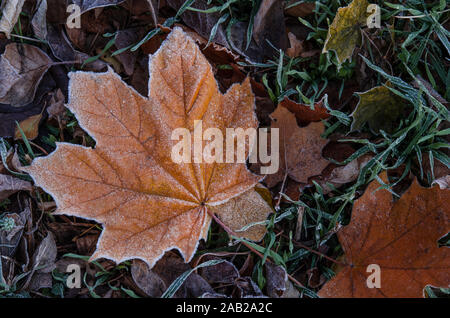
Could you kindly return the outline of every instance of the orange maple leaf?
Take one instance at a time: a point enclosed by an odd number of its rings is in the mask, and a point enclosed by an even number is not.
[[[376,191],[380,185],[377,181],[373,181],[366,190],[363,196],[356,201],[354,205],[350,224],[338,232],[338,237],[345,253],[346,266],[320,290],[319,296],[326,297],[397,297],[414,298],[423,297],[423,290],[426,285],[441,286],[448,286],[450,282],[450,250],[446,247],[438,247],[438,240],[450,231],[449,222],[450,211],[448,204],[450,197],[450,191],[441,189],[437,186],[430,188],[421,187],[415,179],[414,182],[398,201],[393,201],[391,193],[385,189]],[[369,288],[367,282],[368,278],[372,282],[370,275],[375,273],[372,268],[368,273],[368,267],[371,263],[379,266],[379,288]],[[380,177],[386,184],[387,180],[385,171]]]
[[[257,120],[254,111],[254,97],[248,79],[231,87],[224,96],[219,91],[211,67],[194,42],[179,28],[175,28],[161,47],[150,59],[149,98],[144,97],[128,86],[111,70],[105,73],[76,72],[70,74],[69,99],[68,107],[76,116],[80,124],[96,141],[95,149],[59,142],[55,151],[46,157],[36,159],[27,169],[37,184],[53,196],[58,208],[55,214],[66,214],[94,220],[103,224],[103,231],[92,259],[103,257],[120,262],[133,258],[140,258],[152,266],[169,249],[177,248],[188,262],[193,256],[200,238],[205,238],[211,219],[207,211],[208,207],[217,206],[253,188],[261,178],[251,173],[243,163],[174,163],[171,158],[171,149],[177,142],[170,139],[175,128],[186,128],[194,132],[194,120],[202,120],[203,129],[218,128],[225,135],[226,128],[257,128]],[[252,221],[261,221],[267,217],[267,209],[259,212]],[[226,209],[224,213],[233,213],[232,219],[238,219],[241,211]],[[214,211],[220,216],[220,207]],[[203,148],[209,143],[203,140]]]

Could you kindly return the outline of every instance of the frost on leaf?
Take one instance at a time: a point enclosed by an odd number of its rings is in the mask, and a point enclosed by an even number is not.
[[[363,196],[356,201],[354,205],[350,224],[338,232],[338,237],[344,251],[346,264],[333,279],[326,283],[318,295],[324,297],[402,297],[407,298],[416,297],[423,297],[423,290],[425,286],[447,287],[450,282],[450,249],[444,246],[439,247],[438,240],[449,232],[450,209],[448,205],[450,198],[450,191],[441,189],[437,186],[430,188],[421,187],[415,179],[409,189],[394,203],[392,193],[383,189],[376,191],[380,186],[377,181],[373,181],[366,190]],[[372,264],[378,265],[380,270],[380,288],[369,288],[367,282],[371,272],[367,272],[367,267]],[[384,183],[388,182],[385,171],[380,176]]]
[[[354,50],[361,40],[361,26],[366,23],[367,17],[367,8],[369,4],[367,0],[354,0],[346,7],[339,8],[337,13],[332,23],[329,28],[328,33],[323,50],[323,54],[331,50],[335,51],[339,64],[342,64],[346,60],[351,59]]]
[[[105,73],[75,72],[70,75],[70,93],[68,107],[76,116],[80,124],[96,141],[95,149],[64,143],[57,144],[57,149],[49,156],[36,159],[27,170],[38,185],[52,195],[58,207],[56,213],[76,216],[97,221],[103,225],[103,231],[92,259],[103,257],[119,262],[133,258],[140,258],[152,266],[169,249],[178,248],[188,262],[196,251],[198,241],[206,236],[210,221],[207,209],[214,205],[216,214],[223,219],[231,218],[235,222],[239,222],[242,211],[234,209],[220,209],[220,205],[254,187],[261,178],[252,174],[243,163],[174,163],[171,158],[171,150],[178,140],[171,140],[172,131],[177,128],[188,128],[193,138],[194,120],[203,120],[203,131],[211,127],[220,129],[225,137],[226,128],[257,128],[257,121],[254,112],[254,99],[249,80],[231,87],[224,96],[220,93],[211,68],[207,61],[193,41],[176,27],[151,60],[150,67],[149,97],[143,97],[125,83],[111,70]],[[252,223],[266,219],[267,211],[260,211],[244,221]],[[203,140],[203,149],[210,143]]]

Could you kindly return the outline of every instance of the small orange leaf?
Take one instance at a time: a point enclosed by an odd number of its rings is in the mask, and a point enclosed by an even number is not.
[[[366,190],[363,196],[355,202],[350,224],[338,232],[338,237],[345,253],[346,266],[330,281],[320,290],[319,295],[323,297],[396,297],[414,298],[423,297],[423,290],[426,285],[431,285],[439,287],[447,287],[450,282],[450,251],[448,247],[438,247],[438,240],[450,231],[449,223],[450,211],[448,204],[450,197],[450,191],[441,189],[437,186],[430,188],[421,187],[416,179],[408,190],[403,194],[399,200],[394,202],[391,193],[386,190],[374,191],[381,186],[377,181],[373,181]],[[369,288],[367,282],[371,273],[366,271],[371,264],[379,265],[380,273],[379,288]],[[386,184],[387,180],[386,173],[382,173],[381,178]]]
[[[257,128],[257,120],[254,111],[254,98],[248,79],[231,87],[224,96],[219,91],[211,67],[194,42],[179,28],[175,28],[161,47],[151,58],[150,70],[149,97],[144,97],[128,86],[111,70],[105,73],[76,72],[70,74],[69,99],[68,107],[76,116],[80,124],[96,141],[95,149],[59,142],[55,151],[47,157],[37,159],[27,169],[37,184],[53,196],[58,207],[56,213],[71,215],[94,220],[103,224],[103,231],[93,258],[105,257],[119,262],[133,258],[139,258],[145,261],[152,267],[165,251],[176,248],[182,253],[187,262],[192,258],[196,250],[199,239],[206,236],[211,219],[207,211],[211,206],[218,206],[254,187],[261,178],[248,171],[244,163],[174,163],[171,158],[171,150],[178,141],[170,139],[175,128],[186,128],[193,134],[195,120],[203,120],[203,130],[216,127],[226,136],[226,128]],[[240,212],[235,209],[221,210],[219,206],[215,212],[222,218],[240,222]],[[262,210],[260,218],[264,219],[267,215]],[[203,141],[203,149],[211,142]]]
[[[39,124],[42,118],[42,114],[38,114],[33,116],[32,116],[20,122],[19,125],[27,139],[32,140],[38,137],[39,129]],[[18,140],[22,139],[22,135],[18,127],[17,128],[16,126],[14,139]]]

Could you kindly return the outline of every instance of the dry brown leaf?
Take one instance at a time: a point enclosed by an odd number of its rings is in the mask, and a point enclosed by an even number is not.
[[[296,118],[298,123],[303,126],[307,125],[312,122],[318,122],[325,119],[329,118],[330,116],[327,109],[324,105],[323,99],[315,103],[313,109],[309,105],[298,103],[292,100],[287,97],[285,97],[280,103],[281,106],[285,107],[294,114]]]
[[[30,183],[31,182],[26,181],[7,175],[0,174],[0,202],[16,192],[21,191],[31,191],[32,187]]]
[[[62,91],[58,88],[52,95],[51,99],[50,100],[49,105],[47,108],[47,112],[50,118],[58,118],[63,116],[66,111],[66,108],[64,107],[65,97]]]
[[[79,6],[81,10],[81,13],[83,13],[93,9],[102,8],[108,6],[116,5],[120,3],[126,1],[124,0],[72,0],[73,4],[75,4]]]
[[[348,6],[339,8],[333,21],[329,28],[326,40],[323,49],[323,54],[331,50],[335,51],[339,66],[347,60],[351,60],[355,48],[361,41],[361,26],[366,23],[368,15],[367,10],[369,3],[367,0],[353,0]]]
[[[235,280],[240,277],[239,271],[233,263],[215,256],[207,255],[201,259],[204,261],[217,260],[221,260],[221,262],[215,265],[209,266],[204,267],[199,270],[200,275],[210,284],[234,284]]]
[[[36,12],[35,12],[31,22],[32,24],[34,35],[39,39],[43,39],[43,40],[47,39],[47,22],[46,18],[47,8],[47,0],[40,0],[37,6]]]
[[[258,44],[266,53],[265,55],[274,52],[273,46],[282,49],[284,52],[288,46],[288,40],[284,18],[283,2],[278,0],[262,0],[257,12],[254,18],[254,22],[252,36]]]
[[[139,260],[134,260],[131,266],[131,273],[133,280],[138,287],[146,296],[150,297],[159,298],[163,294],[167,287],[161,277],[148,268],[148,266],[146,263]]]
[[[320,180],[316,180],[318,184],[322,187],[323,194],[327,194],[333,190],[328,184],[330,184],[337,188],[344,184],[349,183],[355,181],[358,177],[362,168],[368,163],[373,156],[369,155],[365,155],[358,158],[343,166],[338,166],[333,169],[328,175],[323,174],[323,178]]]
[[[72,215],[95,220],[103,224],[103,231],[93,258],[105,257],[119,262],[138,257],[151,266],[168,250],[177,248],[187,261],[193,258],[199,239],[206,236],[210,221],[207,209],[222,204],[254,187],[261,178],[250,173],[244,164],[174,163],[171,158],[171,149],[178,141],[170,140],[174,129],[183,127],[193,132],[195,120],[203,119],[203,131],[211,127],[220,129],[225,136],[225,128],[257,128],[257,122],[254,112],[254,98],[248,79],[231,87],[225,95],[220,94],[210,66],[192,39],[185,35],[180,28],[175,28],[157,53],[152,56],[150,68],[149,97],[143,97],[125,83],[110,69],[105,73],[74,72],[70,76],[70,92],[68,107],[77,117],[80,124],[96,141],[95,149],[58,142],[57,148],[50,156],[36,159],[27,169],[37,184],[53,196],[58,206],[56,213]],[[220,218],[244,221],[238,211],[217,208],[216,212]],[[209,144],[204,140],[203,147]],[[265,214],[257,217],[264,218]]]
[[[5,213],[1,216],[3,221],[8,218],[12,220],[14,225],[13,227],[8,229],[0,228],[0,255],[8,257],[12,256],[16,252],[17,248],[20,243],[26,224],[27,216],[31,213],[28,207],[25,210],[19,213]]]
[[[252,223],[265,220],[269,214],[273,212],[273,208],[262,197],[255,189],[251,189],[237,197],[233,198],[224,204],[217,206],[213,206],[210,208],[213,213],[222,214],[222,221],[228,225],[233,231],[250,239],[256,241],[260,241],[266,233],[266,227],[260,224],[252,226],[244,231],[240,231],[243,227],[242,224],[248,225]],[[236,219],[236,214],[240,216]]]
[[[450,230],[449,224],[450,210],[448,205],[450,194],[449,190],[442,190],[436,186],[432,188],[423,188],[415,180],[409,189],[403,194],[399,200],[394,202],[391,193],[385,189],[373,192],[381,186],[377,181],[373,181],[366,190],[363,196],[356,201],[354,205],[350,224],[339,231],[337,235],[345,253],[346,266],[330,281],[320,290],[319,295],[323,297],[422,297],[424,287],[428,285],[447,287],[450,282],[450,248],[438,246],[438,240]],[[380,278],[381,288],[368,288],[367,283],[370,274],[366,268],[371,264],[376,264],[380,266]],[[379,177],[386,183],[387,181],[386,172]]]
[[[29,44],[11,43],[6,46],[5,51],[0,58],[0,103],[9,104],[14,107],[26,105],[33,101],[38,85],[45,73],[51,65],[51,59],[42,51],[38,48]]]
[[[313,13],[314,10],[316,5],[315,2],[290,1],[294,4],[290,4],[286,7],[285,12],[288,15],[295,17],[304,17]]]
[[[42,114],[38,114],[33,116],[32,116],[20,122],[19,125],[22,130],[22,131],[28,140],[32,140],[38,137],[39,128],[39,124],[42,118]],[[16,127],[14,139],[17,140],[22,139],[22,134],[20,130]]]
[[[2,2],[2,16],[0,20],[0,31],[6,34],[7,38],[10,38],[11,32],[16,24],[23,7],[25,0],[7,0]]]
[[[284,267],[280,265],[276,265],[272,263],[266,262],[265,265],[266,276],[267,278],[266,287],[267,295],[272,298],[278,298],[282,297],[286,290],[288,286],[287,281],[288,283],[288,276],[286,271]]]
[[[320,122],[310,124],[303,128],[298,127],[295,115],[286,108],[279,105],[275,111],[271,116],[274,120],[272,124],[271,128],[278,128],[280,141],[279,148],[280,158],[279,169],[277,173],[268,175],[264,180],[270,189],[278,183],[283,180],[286,174],[294,180],[301,183],[307,183],[309,177],[319,175],[329,162],[322,157],[322,149],[328,141],[320,136],[324,131],[324,125]]]
[[[300,55],[304,50],[303,45],[303,41],[298,40],[296,36],[291,32],[289,32],[288,35],[290,46],[286,51],[286,53],[289,57],[294,58],[300,56]]]

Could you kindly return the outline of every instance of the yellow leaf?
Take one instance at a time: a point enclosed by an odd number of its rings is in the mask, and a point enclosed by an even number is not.
[[[341,64],[346,60],[351,58],[354,50],[361,40],[361,26],[366,23],[367,17],[368,16],[367,9],[370,3],[366,0],[353,0],[348,6],[339,8],[337,13],[332,23],[329,28],[327,37],[323,49],[323,54],[331,50],[336,52],[338,63]]]

